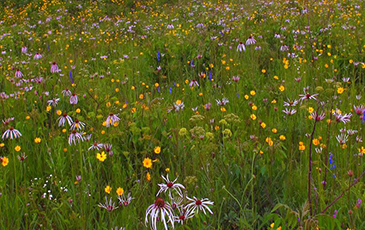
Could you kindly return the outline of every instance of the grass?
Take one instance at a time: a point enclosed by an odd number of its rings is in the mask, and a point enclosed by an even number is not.
[[[117,226],[132,229],[150,228],[151,220],[145,225],[146,209],[155,202],[164,174],[185,186],[183,203],[189,202],[186,197],[208,198],[214,205],[208,204],[213,214],[200,211],[181,225],[175,221],[176,229],[362,229],[364,225],[363,190],[363,128],[365,55],[363,2],[359,0],[331,1],[182,1],[124,1],[120,0],[82,1],[37,0],[29,2],[7,1],[1,13],[0,117],[3,121],[2,134],[12,127],[23,135],[14,139],[3,137],[0,143],[0,229],[113,229]],[[82,127],[58,126],[63,114],[86,124]],[[133,198],[128,206],[118,204],[117,188],[123,188],[125,196],[130,193]],[[106,197],[114,202],[117,209],[109,211],[97,205],[105,203]],[[69,137],[78,131],[84,140],[69,144]],[[121,119],[110,125],[105,121],[112,113]],[[64,95],[66,89],[79,98],[77,104],[69,102],[72,96]],[[95,143],[104,144],[103,150],[89,149]],[[284,109],[296,109],[293,115],[284,114]],[[167,192],[158,196],[170,203]],[[241,41],[246,51],[237,51]],[[60,98],[56,106],[48,101]],[[111,152],[105,148],[105,144],[112,144]],[[106,157],[103,162],[99,159],[103,151]],[[36,53],[42,54],[42,58],[34,59]],[[157,229],[165,228],[159,220]],[[254,44],[248,44],[250,38],[256,39]],[[284,106],[291,100],[295,106]],[[325,117],[316,119],[316,113]]]

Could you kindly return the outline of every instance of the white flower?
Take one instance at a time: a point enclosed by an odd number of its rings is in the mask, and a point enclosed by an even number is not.
[[[75,122],[74,121],[70,128],[70,130],[75,130],[73,129],[82,130],[84,128],[85,124],[85,123],[80,121],[76,119]]]
[[[245,46],[241,41],[238,45],[236,51],[237,49],[237,52],[247,51],[246,50]]]
[[[51,105],[55,107],[60,99],[58,98],[52,98],[54,99],[50,100],[47,101],[49,107]]]
[[[157,198],[155,202],[147,208],[146,212],[145,223],[147,227],[147,225],[150,220],[151,224],[151,228],[154,230],[157,230],[157,221],[161,221],[164,224],[165,230],[169,230],[167,225],[169,221],[170,222],[172,226],[173,229],[174,227],[174,217],[172,207],[166,202],[161,198]]]
[[[71,95],[73,96],[70,97],[70,104],[77,104],[78,102],[78,97],[75,93]]]
[[[124,192],[121,196],[118,196],[119,204],[119,205],[128,206],[133,198],[129,192],[127,197],[126,198]]]
[[[110,127],[110,125],[114,125],[114,123],[119,121],[120,119],[117,115],[119,114],[114,115],[116,114],[109,114],[109,115],[106,120],[106,127]]]
[[[119,207],[115,206],[115,203],[112,202],[112,198],[110,198],[109,203],[106,196],[106,200],[105,204],[100,203],[98,206],[99,207],[103,208],[110,212],[118,208]]]
[[[187,197],[188,200],[191,201],[190,203],[185,206],[185,209],[189,211],[188,212],[198,213],[199,211],[199,210],[204,212],[205,215],[206,213],[206,209],[209,213],[214,214],[208,206],[208,205],[212,205],[215,203],[206,198],[200,200],[195,197],[191,198]]]
[[[256,43],[256,41],[251,35],[246,41],[246,45],[252,45]]]
[[[177,177],[174,181],[169,180],[168,174],[165,178],[163,175],[161,177],[165,180],[166,184],[158,184],[160,187],[160,189],[156,195],[157,196],[162,192],[166,193],[166,191],[169,191],[169,195],[171,195],[171,190],[175,190],[182,198],[183,195],[181,189],[185,189],[185,188],[182,184],[176,183],[175,183],[178,178]]]
[[[88,152],[89,151],[94,149],[99,150],[103,148],[103,144],[101,143],[94,142],[92,146],[88,148]]]
[[[76,145],[76,141],[79,142],[84,140],[81,133],[79,133],[74,130],[73,130],[70,135],[68,141],[69,145],[72,145],[72,143]]]
[[[59,128],[60,126],[64,126],[66,121],[67,121],[70,126],[72,125],[73,121],[71,117],[65,113],[57,119]]]
[[[22,135],[18,130],[13,128],[14,127],[11,127],[3,133],[2,138],[2,139],[6,138],[7,140],[10,136],[10,139],[14,139],[22,136]]]

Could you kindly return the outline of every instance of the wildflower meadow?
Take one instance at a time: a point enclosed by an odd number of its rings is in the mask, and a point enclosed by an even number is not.
[[[0,155],[0,229],[111,229],[115,230],[144,229],[250,229],[254,230],[317,229],[365,229],[365,178],[364,145],[365,123],[365,21],[364,0],[145,0],[5,0],[0,3]]]

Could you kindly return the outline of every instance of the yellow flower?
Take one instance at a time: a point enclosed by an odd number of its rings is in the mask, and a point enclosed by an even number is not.
[[[251,93],[250,94],[253,96],[257,93],[253,90],[249,92]]]
[[[270,228],[274,228],[275,224],[276,223],[272,223],[270,226]]]
[[[261,126],[262,128],[266,128],[266,124],[263,122],[262,121]]]
[[[266,73],[266,70],[264,69],[261,70],[262,73]]]
[[[141,101],[144,97],[144,95],[142,94],[141,95],[140,93],[139,98]]]
[[[252,110],[257,110],[257,106],[255,105],[253,105],[252,108]]]
[[[250,96],[246,95],[243,97],[247,100],[250,98],[248,97]]]
[[[51,106],[47,106],[46,109],[48,113],[50,111],[52,107]]]
[[[319,140],[315,138],[315,140],[314,138],[312,142],[316,147],[319,143]]]
[[[6,157],[2,157],[4,158],[0,158],[1,163],[2,161],[2,166],[4,167],[8,165],[9,161],[10,160]]]
[[[272,102],[270,103],[275,104],[278,102],[275,100],[276,99],[272,100]]]
[[[62,112],[61,110],[57,110],[56,114],[57,112],[57,116],[58,114],[59,116],[63,113]]]
[[[279,139],[282,140],[286,140],[286,137],[284,135],[280,135]]]
[[[143,161],[143,166],[146,168],[152,168],[152,160],[149,158],[145,158]]]
[[[30,118],[30,116],[26,116],[26,119],[29,120]]]
[[[4,147],[6,145],[4,143],[0,143],[0,147]]]
[[[97,158],[100,162],[104,162],[107,157],[104,151],[100,153],[97,153],[96,159]]]
[[[221,112],[226,112],[226,109],[223,107],[221,107],[220,111],[221,109]]]
[[[308,110],[309,113],[313,113],[314,109],[315,108],[309,107]]]
[[[34,139],[35,144],[36,143],[40,143],[41,142],[41,138],[37,137]]]
[[[159,154],[161,151],[161,147],[160,146],[156,146],[154,149],[154,153],[157,154]]]
[[[299,142],[303,144],[299,144],[299,149],[300,151],[304,151],[305,149],[305,145],[301,142]]]
[[[21,147],[20,146],[16,146],[15,149],[15,151],[19,152],[21,149]]]
[[[117,195],[120,196],[124,193],[124,192],[123,188],[119,187],[118,188],[116,191]]]
[[[80,113],[81,111],[78,107],[76,110],[76,113]]]
[[[337,91],[338,94],[342,94],[344,92],[344,88],[343,87],[339,87],[337,90]]]
[[[277,129],[275,128],[273,128],[272,131],[273,133],[277,133]]]
[[[146,180],[149,181],[151,180],[151,176],[150,173],[147,172],[146,175]]]
[[[282,93],[285,89],[285,88],[282,84],[279,88],[279,89]]]
[[[104,190],[105,190],[106,193],[110,194],[110,193],[112,189],[109,185],[107,186],[106,186]]]
[[[256,118],[257,118],[255,114],[251,114],[250,117],[252,120],[256,120]]]
[[[170,171],[170,168],[166,168],[165,171],[168,172]]]

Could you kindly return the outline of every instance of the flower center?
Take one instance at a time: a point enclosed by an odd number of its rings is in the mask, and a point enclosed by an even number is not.
[[[170,183],[167,183],[167,187],[169,188],[173,187],[173,183],[172,182],[168,182]]]
[[[161,198],[157,198],[155,202],[155,206],[157,206],[159,208],[164,208],[165,207],[165,203],[163,199]]]
[[[197,204],[195,205],[201,205],[203,203],[199,200],[198,199],[195,203]]]

